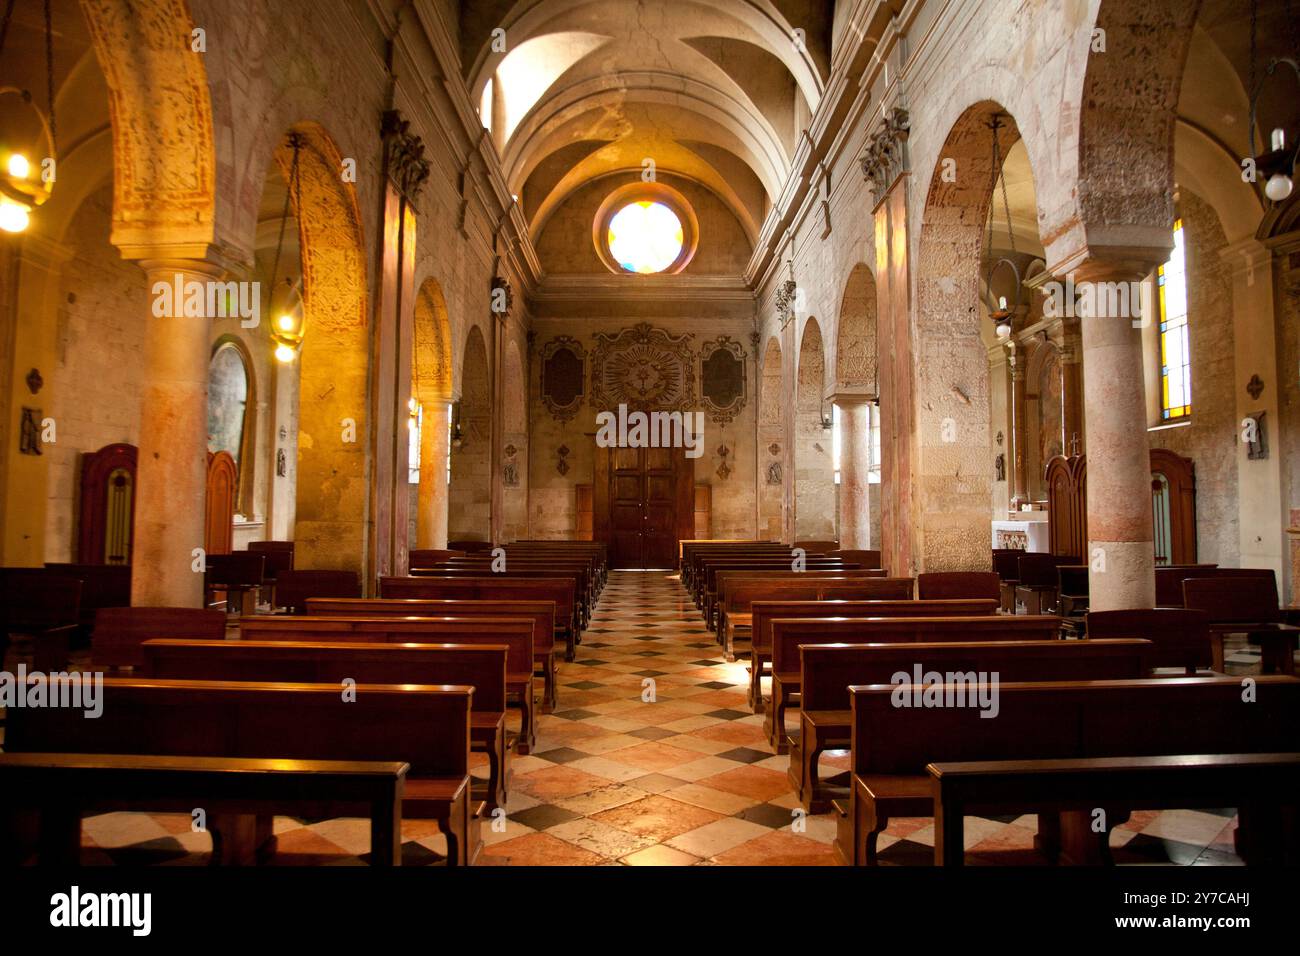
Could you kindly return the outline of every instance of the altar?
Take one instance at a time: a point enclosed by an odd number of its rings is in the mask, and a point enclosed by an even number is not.
[[[1049,526],[1046,512],[1026,512],[1030,517],[992,521],[992,549],[1015,549],[1030,552],[1049,552]]]

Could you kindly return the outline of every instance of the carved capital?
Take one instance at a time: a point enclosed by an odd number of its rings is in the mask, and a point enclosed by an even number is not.
[[[910,119],[908,110],[895,106],[884,119],[880,127],[870,138],[860,162],[865,179],[869,182],[876,202],[880,202],[894,181],[906,170],[907,160],[905,147],[910,131]]]
[[[386,174],[407,200],[413,202],[430,174],[430,164],[424,157],[424,149],[421,138],[409,133],[409,121],[402,120],[398,111],[390,109],[383,114],[381,133],[385,148],[385,160]]]

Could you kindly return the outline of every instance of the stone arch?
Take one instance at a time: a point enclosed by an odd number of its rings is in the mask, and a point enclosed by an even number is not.
[[[823,426],[823,413],[829,414],[830,405],[824,401],[825,385],[825,352],[820,325],[811,315],[804,323],[797,360],[794,424],[794,447],[795,539],[829,540],[835,538],[836,502],[833,468],[831,431]]]
[[[428,277],[420,285],[413,312],[412,373],[412,397],[419,406],[420,434],[419,481],[414,508],[415,533],[411,547],[440,549],[445,547],[447,538],[448,500],[447,462],[448,448],[448,416],[453,394],[453,360],[451,344],[452,336],[448,311],[441,285],[434,277]]]
[[[527,536],[527,511],[528,437],[527,378],[516,340],[510,339],[505,343],[501,389],[503,406],[502,411],[503,435],[502,444],[502,479],[503,485],[502,508],[503,519],[502,540],[508,542]]]
[[[1077,116],[1078,166],[1074,221],[1049,239],[1049,267],[1064,272],[1088,256],[1160,261],[1172,245],[1168,227],[1173,220],[1173,155],[1178,97],[1201,0],[1158,0],[1137,4],[1122,0],[1101,0],[1092,31],[1083,32],[1076,38],[1084,62],[1077,95],[1068,98],[1079,105]],[[1105,52],[1094,46],[1104,37]]]
[[[369,330],[365,242],[354,188],[338,178],[342,158],[330,135],[316,123],[295,125],[289,133],[298,137],[298,188],[292,186],[293,147],[289,136],[278,144],[273,158],[289,188],[292,210],[298,224],[302,275],[303,341],[300,352],[296,511],[295,523],[296,563],[303,568],[344,568],[362,573],[367,566],[367,528],[369,520],[368,415]]]
[[[758,523],[756,537],[774,540],[786,540],[785,524],[786,450],[785,379],[782,350],[778,337],[774,335],[769,341],[763,354],[759,381],[757,434],[759,470],[758,475]]]
[[[427,277],[419,288],[414,309],[412,362],[413,368],[412,393],[419,403],[450,402],[453,392],[453,361],[451,341],[451,329],[447,305],[440,283],[432,277]]]
[[[190,37],[195,24],[186,0],[80,0],[95,51],[107,84],[113,131],[115,174],[113,241],[127,258],[141,258],[162,246],[205,247],[214,240],[216,177],[213,112],[203,54],[193,51]]]
[[[891,501],[910,501],[910,507],[886,515],[882,539],[910,533],[912,567],[916,570],[983,570],[988,565],[989,515],[993,474],[989,433],[990,405],[987,349],[981,337],[981,276],[993,182],[990,123],[996,114],[1001,116],[1000,144],[1003,157],[1020,136],[1016,121],[997,103],[987,99],[965,109],[951,129],[939,154],[956,164],[936,163],[925,199],[917,253],[917,295],[914,361],[915,395],[929,399],[917,405],[911,452],[914,462],[906,489],[889,489]]]
[[[877,306],[875,279],[866,263],[857,263],[852,269],[846,282],[840,304],[839,318],[836,329],[835,393],[852,392],[874,396],[878,394],[876,319]]]
[[[492,392],[487,350],[483,334],[478,325],[469,328],[462,359],[458,426],[460,431],[459,443],[453,438],[451,454],[451,480],[448,493],[449,508],[448,535],[451,540],[491,540],[491,438]]]

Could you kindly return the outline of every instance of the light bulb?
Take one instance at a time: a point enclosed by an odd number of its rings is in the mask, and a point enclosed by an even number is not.
[[[287,364],[293,362],[296,356],[295,350],[290,346],[286,344],[279,344],[275,350],[275,357],[281,362]]]
[[[21,233],[28,227],[30,219],[28,209],[20,204],[0,199],[0,230],[12,233]]]
[[[1285,200],[1290,196],[1293,189],[1293,180],[1288,176],[1279,172],[1270,177],[1265,186],[1265,194],[1272,202],[1279,203]]]
[[[1007,310],[1007,300],[1005,296],[1000,296],[998,302],[999,300],[999,309],[1003,311]]]
[[[1271,147],[1273,151],[1279,151],[1285,148],[1285,131],[1281,128],[1275,128],[1271,134]]]
[[[292,316],[286,314],[280,316],[278,320],[278,324],[281,330],[286,331],[291,331],[294,327],[294,321]]]
[[[996,333],[1000,338],[1007,338],[1011,332],[1011,326],[1005,322],[997,324]]]
[[[9,175],[15,178],[22,179],[26,179],[30,172],[30,164],[26,157],[18,153],[14,153],[9,158],[7,166]]]

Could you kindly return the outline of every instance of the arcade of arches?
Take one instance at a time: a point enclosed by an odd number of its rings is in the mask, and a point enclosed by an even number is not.
[[[483,859],[501,862],[834,863],[835,810],[822,805],[792,834],[791,758],[747,698],[751,652],[717,646],[676,565],[682,539],[782,542],[808,554],[873,552],[889,577],[990,570],[1000,548],[1074,559],[1090,612],[1157,608],[1157,568],[1184,564],[1272,572],[1276,620],[1300,610],[1300,204],[1267,176],[1242,177],[1276,127],[1293,152],[1300,114],[1286,59],[1300,57],[1285,0],[1087,0],[1069,3],[785,0],[414,1],[51,0],[49,50],[42,3],[17,2],[0,41],[0,567],[129,565],[130,606],[226,609],[229,624],[277,609],[271,588],[216,590],[204,562],[292,541],[292,570],[354,574],[358,597],[380,598],[380,580],[498,545],[508,561],[543,542],[603,542],[609,573],[572,660],[559,660],[555,707],[539,705],[532,753],[513,753],[507,832],[488,835]],[[1233,860],[1233,817],[1172,809],[1114,831],[1132,859]],[[166,816],[85,823],[86,858],[134,861]],[[661,412],[677,447],[603,447],[599,416]],[[1032,822],[981,819],[976,851],[1033,854]],[[881,857],[929,859],[932,823],[910,817],[880,838]],[[1268,668],[1269,651],[1230,635],[1222,667],[1235,676]],[[304,825],[279,841],[313,858],[359,852]],[[42,649],[11,605],[4,668]],[[453,852],[433,825],[406,837],[407,853],[437,861]],[[59,665],[97,665],[92,613]],[[638,674],[654,676],[667,703],[643,721]],[[825,779],[850,770],[850,752],[829,749]],[[175,855],[210,852],[186,833]],[[474,781],[487,780],[486,756],[473,754]]]

